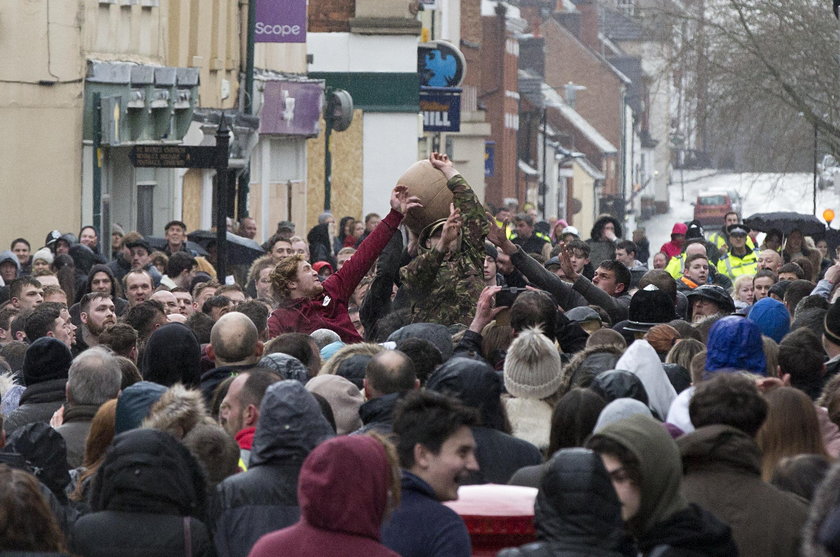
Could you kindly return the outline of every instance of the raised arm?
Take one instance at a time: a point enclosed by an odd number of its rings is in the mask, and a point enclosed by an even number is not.
[[[513,264],[528,280],[531,284],[552,294],[562,309],[566,310],[587,304],[586,300],[559,277],[551,272],[508,239],[503,228],[497,225],[494,218],[488,213],[486,217],[489,229],[487,239],[510,257]]]
[[[340,270],[329,277],[325,282],[330,282],[331,289],[340,299],[348,300],[361,280],[371,267],[401,222],[407,212],[422,205],[417,197],[408,195],[407,187],[403,185],[397,185],[392,191],[390,200],[391,210],[361,244],[353,257],[344,264]]]
[[[417,257],[400,271],[400,275],[405,286],[415,298],[428,292],[434,285],[441,263],[447,252],[457,247],[457,243],[462,225],[460,211],[450,204],[450,214],[443,225],[440,238],[434,243],[429,251]]]
[[[446,154],[432,153],[429,160],[432,165],[443,173],[447,180],[447,186],[453,194],[453,202],[455,209],[459,210],[463,220],[464,239],[474,246],[481,246],[487,233],[487,226],[484,209],[474,192],[463,176],[455,169],[453,164]]]

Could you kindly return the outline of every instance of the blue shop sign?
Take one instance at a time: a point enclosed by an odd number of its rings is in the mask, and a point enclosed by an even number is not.
[[[419,106],[423,116],[424,132],[460,132],[460,102],[461,88],[455,88],[421,87],[419,99]]]
[[[495,153],[496,141],[485,141],[484,172],[485,177],[494,177],[495,159]]]

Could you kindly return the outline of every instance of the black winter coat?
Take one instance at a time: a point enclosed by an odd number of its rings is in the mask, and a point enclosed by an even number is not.
[[[90,500],[93,513],[79,518],[72,529],[71,544],[72,552],[83,557],[111,557],[186,556],[188,544],[194,557],[211,557],[215,555],[209,533],[201,519],[205,513],[206,500],[205,481],[199,464],[184,446],[167,433],[150,429],[135,429],[116,436],[93,481]]]
[[[695,504],[691,504],[686,508],[677,512],[655,525],[637,540],[641,555],[649,557],[737,557],[739,553],[728,526]]]
[[[634,555],[631,544],[627,541],[621,516],[621,505],[599,456],[588,449],[575,448],[558,451],[549,463],[547,471],[541,482],[535,505],[535,521],[539,542],[504,550],[499,553],[499,557],[550,556],[575,557],[617,557]]]
[[[67,378],[61,378],[41,382],[28,386],[21,396],[18,408],[6,417],[3,426],[6,433],[10,434],[16,429],[24,425],[35,422],[49,423],[55,411],[65,403],[65,389]]]
[[[436,370],[426,384],[427,389],[455,396],[466,405],[479,411],[481,418],[481,426],[471,427],[476,443],[476,458],[480,468],[462,483],[469,484],[496,483],[505,485],[517,470],[523,467],[539,464],[542,459],[540,451],[533,444],[505,433],[507,424],[501,402],[502,384],[502,376],[487,364],[470,358],[454,357],[447,361]]]
[[[215,544],[220,557],[246,557],[259,538],[267,533],[293,525],[300,517],[297,489],[298,477],[303,461],[313,448],[333,434],[331,427],[323,416],[315,398],[297,380],[284,380],[270,386],[262,401],[248,471],[226,478],[217,486],[212,512]]]

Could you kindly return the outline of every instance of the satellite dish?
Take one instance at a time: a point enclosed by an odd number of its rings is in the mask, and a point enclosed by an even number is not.
[[[349,128],[353,118],[353,99],[349,92],[339,89],[334,89],[328,93],[324,116],[329,125],[336,131],[344,131]]]

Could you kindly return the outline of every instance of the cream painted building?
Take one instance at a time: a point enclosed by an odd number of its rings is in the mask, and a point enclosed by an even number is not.
[[[357,103],[356,119],[347,131],[333,134],[333,210],[338,215],[388,210],[383,198],[405,168],[416,160],[421,127],[417,108],[416,73],[416,48],[420,27],[409,0],[356,0],[344,33],[310,32],[307,44],[256,44],[253,115],[243,114],[245,95],[239,76],[244,72],[248,4],[240,0],[29,0],[0,3],[0,46],[7,55],[0,60],[0,88],[5,94],[0,111],[14,139],[2,151],[2,188],[6,196],[0,220],[0,247],[19,235],[28,238],[36,250],[50,229],[76,233],[82,225],[96,224],[103,240],[108,239],[111,223],[152,236],[162,236],[165,222],[180,218],[192,229],[212,227],[216,171],[212,169],[134,168],[128,155],[135,144],[211,146],[223,111],[232,125],[229,204],[234,215],[250,214],[258,219],[258,241],[268,238],[279,220],[293,219],[304,236],[324,204],[323,120],[318,120],[326,84],[351,90]],[[10,197],[17,188],[26,192],[19,202]],[[310,3],[310,19],[321,12]]]
[[[13,138],[0,153],[4,201],[0,223],[0,245],[20,236],[28,238],[36,250],[50,229],[76,233],[82,224],[103,223],[106,235],[112,221],[149,234],[161,234],[164,222],[194,213],[189,188],[181,188],[195,171],[176,169],[134,169],[128,159],[128,152],[135,143],[175,144],[192,128],[192,113],[197,106],[232,109],[236,106],[241,47],[239,33],[242,8],[237,0],[72,0],[63,1],[0,2],[0,48],[5,55],[0,62],[0,88],[5,99],[0,112]],[[11,195],[17,188],[27,192],[17,201]]]
[[[78,232],[81,216],[79,201],[81,194],[81,129],[85,65],[79,56],[85,41],[79,21],[85,16],[82,7],[78,2],[50,2],[45,1],[0,2],[0,49],[4,54],[0,60],[0,118],[4,123],[5,140],[0,151],[0,190],[3,200],[0,204],[0,249],[5,250],[15,237],[26,237],[36,250],[52,228]]]

